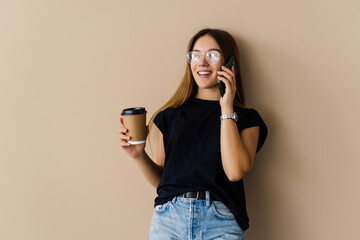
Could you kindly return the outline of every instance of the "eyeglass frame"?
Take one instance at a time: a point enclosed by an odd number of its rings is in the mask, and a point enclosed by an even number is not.
[[[205,58],[206,62],[210,64],[210,65],[214,65],[218,63],[220,59],[220,57],[222,54],[222,52],[220,50],[216,49],[212,49],[208,50],[208,51],[204,53],[205,52],[201,52],[197,50],[193,50],[189,52],[186,54],[187,60],[187,61],[190,65],[193,63],[189,62],[189,58],[190,60],[189,55],[192,52],[197,52],[199,53],[201,57],[205,54]],[[213,51],[214,51],[218,53],[219,55],[219,60],[215,63],[213,64],[209,63],[206,57],[206,53],[207,54],[212,51]],[[199,61],[200,63],[200,60]]]

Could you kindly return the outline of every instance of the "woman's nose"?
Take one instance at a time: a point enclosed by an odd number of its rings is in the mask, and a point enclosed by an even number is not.
[[[201,54],[200,60],[199,63],[201,65],[207,65],[208,63],[206,59],[206,54]]]

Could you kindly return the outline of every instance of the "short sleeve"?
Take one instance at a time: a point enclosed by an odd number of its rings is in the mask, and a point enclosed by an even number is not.
[[[164,126],[166,125],[165,116],[164,117],[165,113],[164,110],[162,111],[160,111],[155,117],[153,121],[154,123],[163,134],[164,134],[164,130],[165,128]]]
[[[240,131],[247,128],[257,126],[259,126],[259,135],[257,148],[256,152],[258,152],[262,147],[267,137],[268,131],[268,129],[265,123],[258,112],[254,109],[249,109],[249,110],[246,115],[245,113],[244,119],[241,121],[240,130]]]

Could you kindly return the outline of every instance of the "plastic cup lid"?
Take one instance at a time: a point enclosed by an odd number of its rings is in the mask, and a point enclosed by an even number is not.
[[[142,114],[147,113],[147,112],[144,107],[133,107],[135,108],[131,108],[123,109],[121,115],[129,115]]]

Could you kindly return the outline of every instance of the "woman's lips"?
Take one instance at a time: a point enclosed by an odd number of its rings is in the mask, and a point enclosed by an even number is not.
[[[206,78],[210,76],[211,76],[212,72],[210,71],[198,71],[197,73],[200,78]]]

